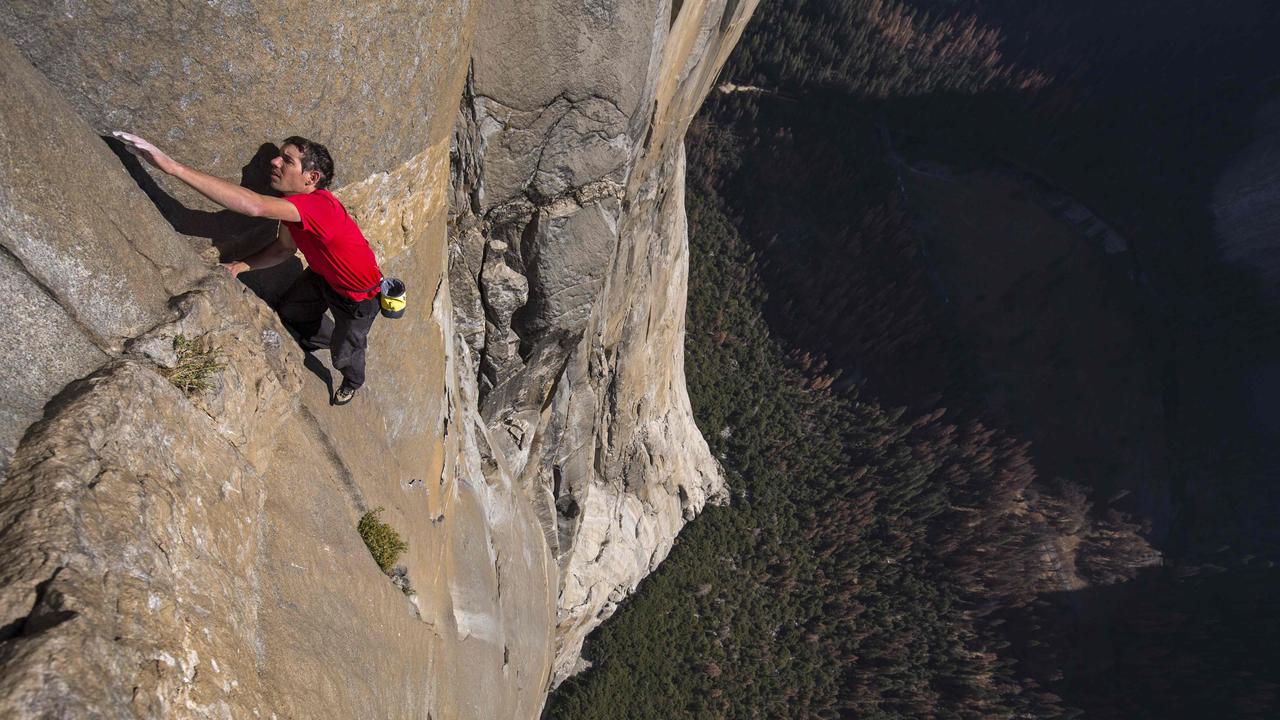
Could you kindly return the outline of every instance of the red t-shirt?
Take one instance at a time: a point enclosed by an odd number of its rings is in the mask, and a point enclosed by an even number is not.
[[[327,190],[319,189],[310,193],[291,195],[284,198],[296,206],[301,217],[301,222],[284,222],[311,269],[318,274],[340,295],[357,301],[376,296],[382,276],[371,247],[354,221],[337,198]]]

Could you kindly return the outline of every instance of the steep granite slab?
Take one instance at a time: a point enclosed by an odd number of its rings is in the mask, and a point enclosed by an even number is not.
[[[215,275],[172,302],[173,321],[134,341],[138,348],[160,347],[180,333],[222,349],[223,369],[211,378],[211,394],[188,399],[160,375],[160,367],[142,359],[117,360],[89,378],[70,385],[45,408],[45,418],[29,431],[0,487],[3,534],[0,601],[6,635],[0,645],[0,707],[6,717],[170,716],[221,717],[234,710],[269,709],[273,703],[258,684],[253,648],[258,645],[260,531],[266,487],[261,456],[243,440],[271,436],[287,414],[298,380],[272,315],[229,278]]]
[[[448,541],[440,565],[448,586],[448,601],[439,605],[448,612],[436,622],[452,639],[449,662],[438,664],[432,685],[439,696],[440,717],[536,717],[540,713],[553,668],[556,564],[540,538],[539,520],[501,455],[493,451],[494,443],[483,420],[476,411],[477,392],[467,345],[453,330],[452,321],[442,318],[442,325],[454,338],[447,360],[452,403],[449,418],[450,433],[446,437],[452,459],[444,483],[455,500],[439,517]],[[446,303],[440,309],[450,312]]]
[[[99,133],[129,128],[169,150],[182,149],[177,156],[221,177],[238,177],[245,161],[254,156],[259,144],[299,133],[327,144],[336,156],[339,179],[348,183],[404,164],[451,128],[459,59],[469,53],[475,8],[470,0],[393,0],[386,2],[309,3],[292,0],[242,0],[235,2],[200,2],[89,0],[71,3],[13,0],[0,5],[0,26],[35,66],[63,91],[80,115]]]
[[[17,451],[18,469],[1,483],[0,512],[13,519],[0,563],[8,635],[0,640],[0,700],[6,716],[239,717],[536,717],[551,671],[555,570],[538,523],[522,492],[476,444],[483,441],[471,374],[454,372],[456,349],[444,273],[448,143],[471,33],[471,4],[464,3],[369,4],[322,10],[354,21],[375,41],[402,17],[429,17],[395,31],[433,31],[432,104],[398,98],[394,109],[339,101],[321,113],[295,112],[289,118],[395,124],[385,140],[349,129],[351,142],[391,147],[383,164],[333,143],[340,165],[371,170],[337,191],[366,230],[385,270],[409,281],[412,306],[405,319],[378,323],[371,342],[371,380],[353,405],[333,409],[322,380],[302,371],[303,358],[267,307],[192,251],[177,267],[199,281],[183,295],[163,285],[161,324],[100,351],[89,366],[48,383],[47,394],[107,361],[112,368],[51,404],[31,403],[46,419]],[[205,67],[207,86],[236,88],[242,102],[183,106],[172,94],[192,89],[192,82],[171,83],[175,48],[153,42],[132,43],[137,28],[99,22],[108,3],[86,3],[66,16],[49,14],[43,5],[8,4],[0,14],[34,12],[19,24],[25,46],[103,130],[123,124],[186,148],[232,149],[203,166],[229,178],[279,114],[278,79],[242,70],[254,57],[252,33],[211,41],[235,46],[234,59]],[[284,17],[291,34],[311,28],[307,14],[283,2],[204,7],[158,3],[147,27],[204,31],[231,18]],[[410,543],[403,563],[417,595],[407,598],[378,570],[354,531],[361,513],[377,505]],[[173,341],[179,334],[222,350],[224,364],[210,393],[185,399],[155,374],[173,363]],[[106,565],[149,577],[165,551],[190,577],[182,583],[144,579],[141,589],[86,583]],[[86,506],[131,507],[128,478],[148,478],[147,493],[169,512],[141,529],[129,511],[100,512],[81,533]],[[386,68],[360,55],[320,62],[333,82],[356,82]],[[125,468],[126,482],[94,485],[77,474],[97,463]],[[252,513],[208,497],[228,480],[259,509]],[[70,123],[102,153],[106,148],[68,108],[34,126]],[[137,598],[159,612],[128,615],[137,643],[112,634]],[[181,462],[162,456],[172,436],[203,439]],[[120,199],[160,218],[135,185],[121,174]],[[122,79],[113,92],[80,92],[96,77],[84,68]],[[88,56],[66,38],[129,51]],[[150,94],[144,106],[114,104],[136,87]],[[157,242],[187,249],[186,242],[160,223]],[[385,59],[395,63],[423,49],[400,44]],[[475,694],[470,678],[491,677],[494,691]],[[232,522],[252,524],[254,539],[222,528]],[[224,583],[211,564],[252,582]],[[94,301],[122,303],[122,296],[99,289]],[[158,70],[145,79],[130,75],[138,65]],[[56,233],[42,225],[38,234],[63,247]],[[103,448],[97,438],[119,436],[122,441]],[[170,538],[158,547],[144,529]],[[104,262],[126,257],[111,249]],[[196,151],[181,157],[202,165]]]
[[[485,469],[484,431],[465,383],[455,384],[445,416],[450,457],[462,458],[428,483],[397,476],[394,462],[371,468],[359,461],[371,442],[385,458],[397,457],[384,436],[369,437],[361,423],[330,423],[322,414],[328,395],[300,370],[302,357],[268,309],[220,272],[173,302],[176,319],[131,343],[143,353],[180,334],[221,349],[223,364],[210,393],[186,398],[148,362],[120,362],[62,392],[21,446],[0,491],[3,542],[0,659],[0,709],[6,717],[271,717],[536,717],[551,670],[554,566],[540,541],[537,519],[514,484]],[[371,502],[383,503],[412,546],[405,563],[419,595],[407,598],[379,571],[353,529]],[[472,693],[464,678],[491,676],[498,692]]]
[[[51,140],[104,148],[92,135],[126,125],[200,167],[250,183],[261,142],[298,132],[328,142],[339,161],[340,196],[366,229],[384,268],[410,281],[411,316],[377,326],[371,345],[371,381],[352,407],[331,408],[321,379],[300,370],[302,358],[268,308],[189,250],[206,246],[159,231],[147,246],[108,245],[102,257],[124,268],[135,249],[155,261],[158,249],[187,254],[161,262],[146,322],[116,323],[112,335],[81,323],[76,299],[122,303],[111,287],[51,289],[11,251],[9,283],[55,299],[62,311],[49,327],[76,327],[83,352],[29,400],[27,413],[45,417],[15,452],[15,470],[0,483],[0,513],[10,520],[0,566],[8,636],[0,640],[0,688],[6,714],[23,716],[299,717],[536,717],[547,687],[572,672],[583,639],[666,553],[680,525],[723,489],[719,472],[692,424],[682,373],[684,242],[679,139],[755,2],[614,3],[429,2],[317,6],[260,0],[209,4],[89,2],[64,7],[20,1],[0,7],[0,25],[88,123],[64,109],[16,128],[29,134],[67,122],[77,127]],[[361,513],[379,505],[410,542],[404,564],[418,595],[407,599],[378,571],[352,531]],[[184,398],[160,379],[179,334],[225,350],[225,364],[208,395]],[[204,237],[255,235],[217,246],[221,252],[249,252],[269,227],[205,213]],[[173,226],[191,231],[166,193],[199,211],[208,205],[164,178],[136,176]],[[105,155],[123,185],[111,193],[139,206],[104,219],[130,225],[159,217]],[[69,258],[55,218],[40,218],[35,236]],[[464,95],[465,65],[478,24],[480,44]],[[48,395],[105,363],[109,366],[45,404]],[[167,459],[177,436],[201,439]],[[459,97],[465,95],[459,132],[450,139]],[[75,180],[57,173],[47,181],[57,191]],[[155,569],[164,563],[191,577],[178,580]],[[476,679],[501,692],[476,693]]]
[[[7,632],[0,655],[0,715],[11,718],[250,716],[273,706],[258,680],[253,649],[258,630],[256,557],[264,496],[262,479],[229,442],[208,430],[206,416],[148,367],[125,362],[71,387],[57,400],[61,410],[38,426],[20,449],[0,490],[5,558],[0,604]]]
[[[45,402],[71,380],[88,375],[128,340],[168,317],[168,297],[190,287],[197,276],[195,251],[177,242],[157,211],[139,194],[113,154],[77,117],[60,95],[8,42],[0,38],[0,84],[6,89],[0,100],[0,278],[14,302],[5,305],[1,332],[10,340],[2,344],[0,380],[9,391],[0,414],[0,471],[27,425],[37,419]]]
[[[653,172],[653,184],[643,188],[623,229],[624,242],[588,326],[587,334],[572,354],[551,401],[554,411],[545,432],[556,441],[541,446],[540,463],[530,465],[542,484],[552,488],[558,517],[561,576],[559,603],[557,681],[580,669],[577,659],[583,640],[667,556],[679,530],[709,503],[727,501],[721,471],[694,422],[684,379],[683,344],[688,265],[687,232],[684,210],[684,146],[674,145],[668,163]]]

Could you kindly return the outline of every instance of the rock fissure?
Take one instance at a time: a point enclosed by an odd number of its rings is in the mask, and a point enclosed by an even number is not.
[[[489,95],[481,93],[471,93],[471,99],[482,99],[509,110],[527,113],[540,113],[562,102],[568,103],[570,107],[587,103],[594,100],[603,102],[609,105],[623,118],[628,115],[617,102],[607,96],[591,93],[576,96],[572,91],[564,90],[547,102],[533,107],[523,108]]]
[[[304,405],[299,405],[294,409],[303,420],[307,429],[324,453],[326,462],[336,473],[344,493],[356,511],[361,514],[368,512],[370,508],[350,468],[344,460],[333,439],[311,411]]]
[[[608,198],[622,200],[625,196],[625,186],[606,177],[574,187],[568,188],[554,196],[542,197],[532,193],[490,208],[483,213],[484,231],[491,231],[495,228],[518,223],[527,223],[538,213],[544,211],[551,215],[560,216],[569,215],[592,203]]]

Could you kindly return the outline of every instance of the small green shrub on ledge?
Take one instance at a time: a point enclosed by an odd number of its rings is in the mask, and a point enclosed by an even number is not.
[[[210,348],[195,340],[188,339],[182,335],[174,337],[174,348],[177,354],[177,365],[164,373],[169,382],[182,391],[189,397],[206,393],[212,386],[210,378],[225,367],[216,348]]]
[[[397,532],[388,524],[380,520],[379,516],[384,508],[380,507],[364,514],[358,524],[357,529],[375,561],[384,572],[390,574],[397,559],[408,547]]]

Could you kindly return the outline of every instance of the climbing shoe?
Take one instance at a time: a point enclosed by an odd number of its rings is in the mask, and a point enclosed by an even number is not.
[[[334,395],[333,402],[334,405],[344,405],[351,402],[358,388],[351,387],[344,383],[337,389]]]

